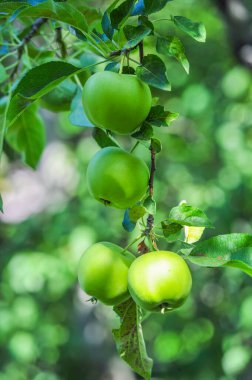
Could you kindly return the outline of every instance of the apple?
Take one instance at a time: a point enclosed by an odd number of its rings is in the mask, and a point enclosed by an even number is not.
[[[107,305],[115,305],[127,300],[130,296],[127,286],[128,269],[135,258],[131,253],[112,243],[108,242],[101,242],[95,244],[88,248],[80,259],[78,271],[78,278],[80,286],[86,293]]]
[[[77,88],[76,84],[69,80],[68,80],[61,83],[51,91],[43,96],[40,101],[40,103],[41,107],[49,110],[53,112],[57,112],[68,111],[70,110],[71,103],[74,96],[76,92]]]
[[[94,157],[90,160],[87,170],[87,183],[89,191],[94,198],[106,205],[109,205],[121,209],[125,209],[134,205],[143,198],[147,189],[149,178],[149,169],[143,160],[117,147],[106,147],[97,152]]]
[[[83,89],[83,107],[88,118],[95,126],[113,131],[122,134],[130,134],[138,128],[148,115],[151,108],[152,100],[151,92],[148,86],[134,75],[123,74],[107,71],[95,73],[88,79]]]
[[[129,270],[128,277],[129,290],[132,297],[137,304],[145,310],[161,312],[172,310],[182,305],[190,293],[192,282],[191,274],[188,266],[182,257],[173,252],[167,251],[155,251],[139,256],[132,264]]]

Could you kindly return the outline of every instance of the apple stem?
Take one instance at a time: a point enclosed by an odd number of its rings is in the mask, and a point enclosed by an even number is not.
[[[120,65],[119,75],[120,74],[122,74],[123,73],[123,69],[124,65],[125,56],[126,55],[122,54]]]
[[[124,254],[128,249],[129,248],[139,240],[143,237],[143,234],[142,234],[137,237],[125,247],[121,253]]]

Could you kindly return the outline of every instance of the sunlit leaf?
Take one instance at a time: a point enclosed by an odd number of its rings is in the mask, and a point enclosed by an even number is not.
[[[200,22],[195,22],[185,17],[181,16],[172,16],[172,20],[177,27],[184,32],[199,42],[205,42],[206,40],[206,30],[204,25]]]

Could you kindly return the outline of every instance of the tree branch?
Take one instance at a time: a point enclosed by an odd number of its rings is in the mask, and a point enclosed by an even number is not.
[[[61,53],[61,57],[64,58],[66,57],[67,53],[66,47],[64,42],[62,38],[62,29],[63,28],[60,27],[56,28],[55,33],[56,31],[56,41],[59,47]]]
[[[47,19],[45,18],[38,18],[34,23],[31,28],[31,29],[27,35],[24,38],[17,50],[17,59],[18,63],[17,64],[10,75],[10,80],[14,80],[13,79],[18,70],[22,56],[24,49],[24,48],[36,34],[41,27],[41,26],[47,22]]]

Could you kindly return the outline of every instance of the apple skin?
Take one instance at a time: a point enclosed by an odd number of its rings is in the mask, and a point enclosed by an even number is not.
[[[134,75],[120,74],[108,71],[95,73],[88,79],[83,89],[83,107],[88,118],[95,126],[113,131],[122,134],[130,134],[138,128],[148,115],[151,108],[152,102],[151,92],[148,86]]]
[[[147,189],[149,178],[149,169],[143,160],[117,147],[106,147],[97,152],[94,157],[90,160],[87,170],[87,183],[90,194],[96,199],[106,205],[109,205],[121,209],[125,209],[134,205],[143,198]]]
[[[130,297],[127,286],[128,269],[135,258],[136,257],[127,251],[123,252],[123,248],[109,242],[101,242],[95,244],[88,248],[80,259],[78,271],[78,278],[80,286],[85,292],[91,296],[96,298],[103,303],[107,305],[116,305],[126,300]]]
[[[132,297],[137,304],[144,309],[149,311],[164,312],[172,310],[182,305],[190,293],[192,282],[191,274],[189,268],[184,259],[174,252],[166,251],[156,251],[154,252],[147,253],[137,258],[132,264],[129,270],[128,277],[129,290]]]
[[[70,110],[71,103],[74,96],[76,92],[77,88],[76,84],[69,80],[68,80],[61,83],[51,91],[43,96],[40,100],[40,104],[42,108],[44,108],[53,112],[57,112],[68,111]]]

